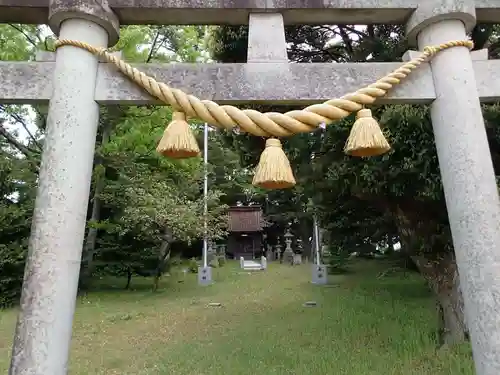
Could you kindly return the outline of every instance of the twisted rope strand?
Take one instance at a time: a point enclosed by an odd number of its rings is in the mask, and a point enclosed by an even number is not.
[[[248,109],[242,110],[232,105],[220,105],[210,100],[201,100],[178,89],[172,88],[143,73],[124,61],[112,55],[105,48],[97,48],[83,42],[72,40],[62,39],[55,42],[55,47],[70,46],[81,48],[95,55],[103,57],[107,62],[113,64],[126,76],[154,97],[171,106],[174,110],[183,112],[191,118],[197,118],[214,126],[228,130],[237,126],[243,131],[257,136],[272,137],[283,137],[295,134],[314,131],[322,123],[328,124],[344,118],[370,104],[374,103],[376,99],[383,96],[424,62],[429,60],[441,51],[454,47],[462,46],[473,49],[473,41],[452,41],[435,46],[425,47],[423,52],[417,57],[401,66],[377,81],[352,93],[347,94],[337,99],[332,99],[320,104],[313,104],[301,110],[293,110],[283,114],[274,112],[261,113],[255,110]]]

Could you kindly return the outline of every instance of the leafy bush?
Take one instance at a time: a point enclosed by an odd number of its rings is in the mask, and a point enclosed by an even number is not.
[[[32,201],[28,198],[22,202],[10,202],[7,200],[0,200],[0,308],[9,307],[18,303],[21,293],[25,264],[27,253],[32,213]],[[3,187],[8,186],[8,180],[2,180]],[[2,169],[2,160],[0,160],[0,173],[6,171]],[[11,191],[4,191],[0,190],[0,193],[8,194]],[[17,189],[15,185],[13,187]]]
[[[171,257],[170,261],[170,265],[173,266],[178,266],[182,265],[183,262],[180,256],[181,255],[176,255],[178,256]]]
[[[18,303],[21,293],[27,249],[25,245],[17,243],[10,243],[8,246],[0,244],[0,308],[6,308]]]
[[[197,261],[194,257],[189,260],[188,267],[189,272],[194,273],[198,273],[198,268],[199,266]]]
[[[328,258],[329,268],[330,273],[335,274],[343,274],[348,272],[348,264],[350,259],[347,251],[340,249],[329,249],[329,254],[330,254]]]

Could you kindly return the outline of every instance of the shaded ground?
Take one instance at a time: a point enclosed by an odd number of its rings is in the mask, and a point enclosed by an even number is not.
[[[204,288],[196,286],[196,275],[188,275],[185,283],[177,283],[175,274],[170,278],[165,278],[159,292],[150,292],[150,282],[141,278],[134,279],[135,290],[123,291],[124,280],[114,280],[116,289],[93,293],[80,299],[77,308],[71,357],[71,375],[168,375],[252,375],[256,374],[331,375],[452,375],[473,374],[470,348],[466,346],[452,350],[436,350],[434,332],[436,320],[434,304],[422,281],[415,275],[392,274],[380,280],[375,277],[382,267],[376,262],[359,263],[355,273],[331,278],[333,285],[326,287],[310,285],[309,266],[291,267],[272,264],[266,272],[250,274],[240,272],[234,263],[214,271],[215,285]],[[0,311],[0,373],[7,373],[16,311]],[[318,307],[303,307],[303,303],[310,300],[317,301]],[[208,302],[221,302],[223,307],[207,307]]]

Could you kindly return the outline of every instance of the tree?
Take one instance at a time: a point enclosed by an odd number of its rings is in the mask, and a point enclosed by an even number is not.
[[[173,241],[191,242],[201,237],[203,233],[202,218],[203,213],[202,178],[202,165],[200,159],[172,160],[161,157],[152,147],[163,132],[163,117],[171,117],[170,109],[163,108],[152,111],[144,108],[130,108],[123,122],[117,125],[112,139],[102,149],[103,157],[107,162],[107,182],[101,197],[106,214],[98,225],[105,229],[96,256],[104,265],[118,264],[122,273],[134,272],[143,275],[155,276],[156,283],[166,268],[170,254],[169,249]],[[218,238],[223,235],[226,223],[224,212],[225,206],[219,202],[220,191],[212,189],[208,198],[209,214],[209,234],[211,238]],[[106,244],[117,244],[110,247]]]
[[[0,276],[0,307],[8,306],[19,297],[23,278],[24,264],[27,247],[27,241],[30,230],[30,224],[34,200],[33,188],[34,184],[33,175],[30,171],[30,161],[19,156],[17,152],[4,140],[0,139]]]
[[[88,215],[88,223],[83,251],[81,286],[89,286],[93,273],[120,274],[133,272],[155,277],[155,288],[163,272],[168,269],[172,242],[191,242],[201,237],[202,191],[200,158],[184,162],[172,162],[159,157],[154,150],[166,124],[172,116],[169,109],[150,106],[143,108],[123,108],[118,106],[101,108]],[[39,166],[46,120],[47,106],[5,106],[0,106],[0,163],[3,180],[0,220],[5,226],[0,231],[0,250],[3,256],[0,265],[0,290],[6,297],[2,305],[15,301],[20,291]],[[137,62],[199,61],[206,58],[203,51],[205,26],[172,27],[130,26],[122,29],[120,41],[116,48],[122,50],[127,60]],[[33,58],[35,50],[39,48],[51,49],[53,37],[44,38],[45,31],[36,26],[14,25],[1,25],[0,30],[0,58],[4,60],[27,60]],[[209,197],[210,235],[215,238],[223,234],[226,221],[224,214],[225,205],[220,201],[221,191],[213,188]],[[220,158],[226,158],[226,166],[222,163],[215,169],[216,178],[222,182],[229,174],[234,157],[227,153]],[[194,131],[200,133],[199,125],[194,125]]]
[[[394,150],[383,156],[367,159],[352,158],[343,154],[343,145],[353,121],[352,116],[327,128],[322,137],[317,134],[296,136],[286,141],[284,146],[299,179],[299,185],[291,191],[271,193],[282,204],[312,199],[323,226],[328,228],[330,241],[341,251],[352,251],[364,246],[398,239],[402,245],[402,252],[412,259],[436,296],[444,325],[443,340],[448,343],[460,342],[468,336],[463,313],[463,304],[455,262],[428,108],[405,105],[401,106],[383,106],[374,109]],[[295,26],[286,28],[289,60],[302,62],[397,61],[407,49],[401,26],[371,25],[364,28],[345,25],[341,26]],[[223,26],[212,29],[211,46],[213,58],[223,62],[242,62],[247,60],[242,48],[247,45],[247,28]],[[498,33],[495,27],[477,25],[472,34],[477,48],[487,47],[493,55],[498,53]],[[484,107],[494,163],[498,162],[498,106]],[[247,137],[232,136],[240,149],[246,151],[242,161],[251,168],[256,162],[254,141],[248,141]],[[289,213],[303,211],[297,207]],[[336,43],[328,46],[333,38]],[[309,165],[309,170],[302,165]]]
[[[0,307],[7,307],[19,299],[23,277],[25,259],[27,251],[39,164],[43,140],[41,131],[28,120],[30,112],[29,106],[10,105],[0,105]],[[33,59],[35,48],[43,46],[43,41],[40,28],[35,26],[17,25],[0,25],[0,60],[16,61]]]

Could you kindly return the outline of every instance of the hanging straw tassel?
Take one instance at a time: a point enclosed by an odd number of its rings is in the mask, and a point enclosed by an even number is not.
[[[266,145],[265,149],[261,155],[253,180],[252,185],[267,189],[283,189],[293,187],[296,183],[289,161],[282,148],[281,142],[277,139],[266,139]]]
[[[164,156],[179,159],[187,158],[197,156],[200,154],[200,150],[194,135],[186,119],[185,113],[181,112],[174,112],[170,123],[166,128],[156,150]]]
[[[378,123],[372,116],[371,110],[367,109],[362,109],[357,114],[357,118],[350,132],[350,134],[344,148],[344,152],[349,155],[361,157],[377,156],[388,152],[391,148],[384,136]]]

